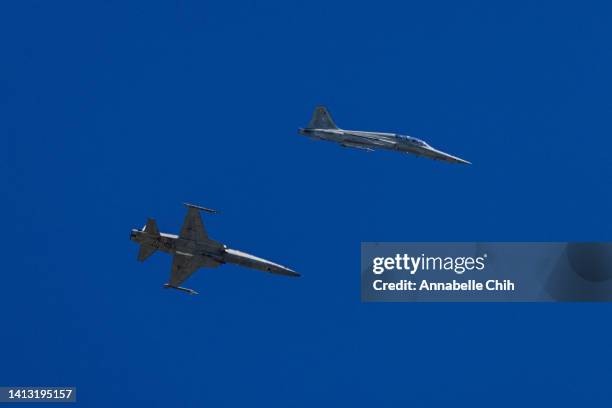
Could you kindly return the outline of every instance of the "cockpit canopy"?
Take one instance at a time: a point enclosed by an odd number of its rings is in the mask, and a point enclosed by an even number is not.
[[[407,135],[403,135],[397,134],[396,136],[400,139],[401,139],[411,144],[422,147],[430,147],[427,143],[421,140]]]

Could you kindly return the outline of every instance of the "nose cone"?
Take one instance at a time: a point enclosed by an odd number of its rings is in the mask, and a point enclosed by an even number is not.
[[[456,163],[471,165],[472,163],[466,160],[457,157],[451,156],[453,157],[452,161]]]
[[[466,160],[460,158],[441,151],[440,151],[433,148],[429,149],[430,153],[434,159],[443,160],[451,163],[455,163],[471,165],[472,163]]]
[[[297,272],[291,269],[281,265],[272,263],[271,262],[266,266],[266,270],[269,272],[281,275],[292,277],[299,277],[302,275]]]
[[[286,276],[293,277],[300,277],[301,275],[301,274],[289,268],[285,267],[282,268],[282,269],[278,271],[278,273]]]

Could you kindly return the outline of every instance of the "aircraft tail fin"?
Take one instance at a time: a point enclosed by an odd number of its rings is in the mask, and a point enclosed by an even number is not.
[[[144,244],[141,244],[138,255],[137,259],[142,262],[152,255],[158,249],[152,246]],[[147,233],[148,235],[159,236],[160,233],[155,220],[149,217],[146,224],[143,228],[142,231]]]
[[[153,235],[160,235],[160,233],[155,220],[151,218],[150,217],[147,221],[146,225],[144,226],[142,231],[144,231],[148,234]]]
[[[322,106],[317,106],[314,111],[311,120],[308,125],[308,128],[317,129],[338,129],[329,112],[326,107]]]

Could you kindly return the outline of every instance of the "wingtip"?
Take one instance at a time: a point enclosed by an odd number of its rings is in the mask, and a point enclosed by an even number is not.
[[[209,213],[216,214],[220,212],[217,210],[200,206],[193,204],[185,202],[183,203],[186,207],[191,208],[192,208],[204,211]]]

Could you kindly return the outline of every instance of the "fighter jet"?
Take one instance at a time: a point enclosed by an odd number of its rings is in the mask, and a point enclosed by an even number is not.
[[[228,248],[227,246],[209,238],[203,224],[200,211],[216,214],[215,210],[191,204],[185,203],[188,211],[179,235],[160,233],[155,220],[150,218],[142,230],[132,229],[130,239],[141,245],[137,259],[142,262],[158,250],[169,253],[173,255],[172,269],[169,281],[163,287],[175,289],[191,294],[198,294],[194,290],[179,286],[186,280],[198,269],[204,267],[213,268],[226,263],[231,263],[271,273],[299,278],[300,274],[286,267],[240,251]]]
[[[323,106],[316,107],[311,120],[307,127],[298,129],[300,134],[316,140],[325,140],[335,142],[344,147],[350,147],[370,151],[377,149],[393,150],[430,158],[436,160],[441,160],[454,163],[471,164],[470,162],[460,158],[441,151],[434,148],[422,140],[409,136],[391,133],[371,132],[339,129],[336,125],[327,109]]]

